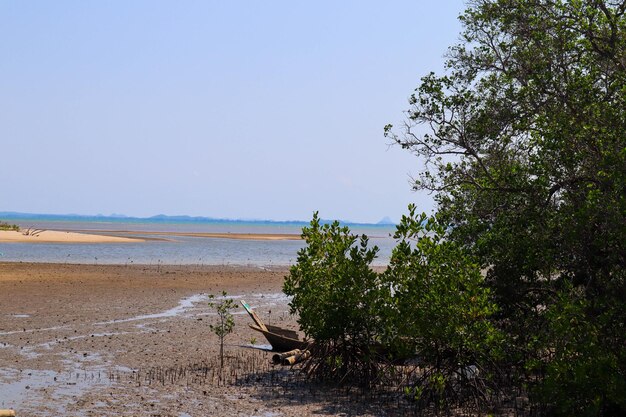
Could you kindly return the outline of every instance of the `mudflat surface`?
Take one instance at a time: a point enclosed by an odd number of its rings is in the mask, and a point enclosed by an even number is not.
[[[241,306],[235,310],[235,330],[226,340],[226,364],[220,372],[218,339],[208,328],[217,319],[207,294],[221,295],[224,290],[238,302],[245,298],[265,322],[297,330],[296,319],[288,314],[288,299],[280,292],[287,269],[194,266],[88,265],[21,263],[0,263],[0,408],[14,408],[19,416],[59,415],[70,416],[172,416],[180,417],[218,415],[228,416],[381,415],[380,411],[370,413],[359,409],[349,400],[339,400],[333,395],[308,394],[284,395],[292,388],[280,382],[296,371],[270,365],[271,353],[257,349],[267,344],[262,335],[249,328],[250,319]]]

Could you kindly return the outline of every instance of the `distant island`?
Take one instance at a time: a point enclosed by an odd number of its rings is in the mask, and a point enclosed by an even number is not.
[[[67,214],[52,214],[32,213],[10,212],[0,212],[0,219],[13,220],[58,221],[96,221],[150,223],[219,223],[226,224],[230,223],[292,225],[307,225],[310,221],[296,220],[273,220],[251,219],[237,219],[206,217],[202,216],[172,215],[159,214],[151,217],[139,217],[127,216],[123,214],[117,214],[105,215],[101,214],[93,215]],[[342,220],[339,220],[342,224],[350,226],[384,226],[386,227],[396,225],[388,216],[384,216],[378,223],[365,223]],[[322,223],[331,223],[334,220],[322,219]]]
[[[387,216],[386,216],[378,222],[377,225],[395,225],[395,223]]]

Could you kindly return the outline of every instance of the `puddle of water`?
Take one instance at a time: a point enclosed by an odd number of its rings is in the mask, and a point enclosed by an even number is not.
[[[155,328],[150,326],[157,323],[139,323],[135,325],[135,329],[136,328],[140,330],[140,333],[146,333],[155,332],[158,330]]]
[[[91,371],[103,371],[108,363],[102,356],[100,353],[95,352],[87,353],[78,353],[65,355],[65,359],[61,361],[66,365],[65,368],[68,369],[83,369],[85,365],[90,365]]]
[[[257,294],[252,294],[248,297],[250,302],[249,303],[253,308],[266,307],[278,306],[278,305],[287,307],[292,298],[288,296],[283,293],[255,293]]]
[[[5,335],[9,335],[23,333],[30,333],[37,332],[50,331],[64,329],[70,327],[65,325],[63,326],[56,326],[47,328],[33,329],[26,329],[11,331],[4,332],[0,332],[0,336]]]
[[[128,322],[164,318],[169,318],[181,315],[188,309],[192,308],[195,303],[208,300],[208,296],[205,294],[197,294],[182,299],[177,306],[171,309],[158,313],[136,316],[131,318],[114,320],[111,321],[95,323],[97,325],[104,325]]]
[[[270,353],[273,349],[273,347],[269,344],[260,344],[256,343],[258,344],[251,344],[241,345],[241,347],[249,348],[254,349],[265,351],[270,351]]]
[[[48,394],[53,400],[57,400],[68,396],[72,397],[81,395],[95,385],[107,385],[111,384],[106,373],[99,372],[67,373],[59,373],[49,370],[30,370],[0,369],[0,408],[8,408],[19,409],[31,404],[36,403],[37,399],[43,400],[48,395],[40,395],[44,393]],[[62,407],[65,401],[51,401]],[[52,402],[47,401],[48,406]],[[64,412],[61,408],[58,412]]]
[[[37,358],[43,354],[40,353],[35,351],[36,347],[32,346],[28,346],[20,348],[19,353],[22,356],[27,359],[32,360]]]
[[[147,314],[124,319],[117,319],[104,322],[95,323],[95,325],[105,325],[138,321],[161,319],[165,319],[184,315],[198,303],[211,301],[207,294],[196,294],[191,296],[181,299],[176,307],[167,310],[159,313]],[[281,304],[287,305],[291,298],[282,293],[270,293],[266,294],[258,293],[245,297],[241,295],[216,296],[213,300],[217,301],[227,299],[234,299],[239,300],[243,298],[247,298],[254,301],[250,303],[254,308],[273,306]],[[247,314],[244,309],[239,309],[231,314],[236,315],[242,315]],[[214,315],[217,313],[211,312],[205,312],[196,315],[201,316]],[[137,325],[142,329],[146,325]]]
[[[131,332],[108,332],[106,333],[97,333],[67,337],[61,339],[57,339],[37,344],[22,347],[19,351],[20,354],[28,359],[34,359],[46,353],[40,351],[50,351],[57,345],[71,341],[93,337],[106,337],[116,335],[131,334]],[[11,345],[4,346],[0,342],[0,348],[5,347],[10,347]]]

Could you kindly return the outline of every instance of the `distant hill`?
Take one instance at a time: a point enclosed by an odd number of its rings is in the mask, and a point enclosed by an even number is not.
[[[236,223],[259,224],[274,224],[299,225],[304,226],[309,224],[309,221],[295,220],[273,220],[251,219],[238,219],[218,218],[198,216],[178,215],[173,216],[161,214],[149,217],[135,217],[118,214],[105,215],[101,214],[93,215],[65,214],[51,214],[31,213],[9,212],[0,212],[0,219],[13,220],[61,221],[96,221],[100,222],[104,221],[125,223],[129,222],[144,223]],[[385,217],[377,223],[363,223],[340,220],[343,225],[354,226],[388,226],[396,224],[389,217]],[[321,223],[331,223],[333,220],[322,219]]]

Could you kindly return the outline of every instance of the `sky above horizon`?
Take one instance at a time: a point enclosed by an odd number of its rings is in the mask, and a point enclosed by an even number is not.
[[[420,2],[416,1],[266,2],[240,1],[10,1],[0,1],[0,176],[3,188],[0,211],[60,214],[123,214],[142,218],[157,214],[280,220],[308,220],[316,210],[323,218],[375,223],[386,216],[397,222],[410,202],[427,212],[434,208],[431,196],[411,191],[410,176],[420,171],[420,160],[383,138],[384,124],[402,124],[410,95],[424,74],[442,72],[447,48],[457,42],[461,26],[457,18],[464,8],[463,1]]]

